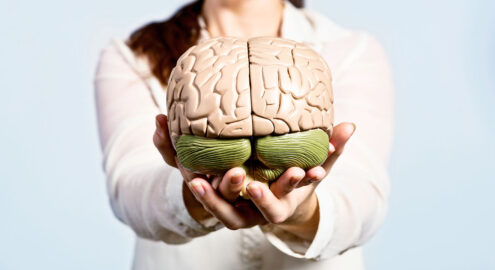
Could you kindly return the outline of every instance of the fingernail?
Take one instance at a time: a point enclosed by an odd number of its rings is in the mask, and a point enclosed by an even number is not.
[[[353,131],[352,134],[354,134],[354,131],[355,133],[357,127],[355,123],[351,122],[353,123],[351,123],[353,127]]]
[[[329,141],[329,152],[333,153],[334,151],[335,153],[335,146],[331,143]]]
[[[196,195],[201,197],[205,194],[205,190],[203,188],[200,182],[195,181],[191,181],[189,185],[190,185],[191,188]]]
[[[243,175],[239,173],[235,173],[232,175],[231,184],[234,185],[238,185],[243,182],[244,177],[243,176]]]
[[[249,194],[250,197],[255,199],[260,198],[261,198],[262,194],[260,189],[252,184],[251,184],[247,186],[247,190]]]
[[[159,135],[162,137],[163,137],[163,130],[159,121],[157,120],[155,121],[156,127],[156,131],[158,134]]]

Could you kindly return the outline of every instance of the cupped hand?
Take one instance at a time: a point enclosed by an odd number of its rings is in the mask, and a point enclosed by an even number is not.
[[[268,187],[258,181],[254,181],[248,184],[247,191],[252,201],[237,200],[247,173],[241,168],[232,168],[222,176],[215,176],[211,177],[195,174],[182,167],[176,158],[168,133],[167,124],[167,119],[165,115],[156,116],[157,129],[153,138],[154,143],[166,162],[171,166],[178,167],[184,178],[185,182],[198,202],[186,202],[189,212],[196,218],[194,213],[198,211],[198,203],[209,213],[217,218],[229,229],[240,229],[268,223],[274,224],[301,237],[309,240],[313,238],[317,228],[318,220],[318,204],[314,190],[324,177],[330,172],[331,168],[343,151],[346,143],[354,133],[355,125],[351,123],[342,123],[334,127],[332,136],[330,140],[328,157],[321,166],[315,167],[307,171],[296,167],[290,168]],[[202,213],[198,214],[196,216],[206,216]]]
[[[156,129],[153,138],[154,144],[161,154],[165,162],[169,165],[179,169],[184,179],[183,197],[187,209],[193,218],[200,222],[214,216],[227,227],[231,229],[245,228],[267,223],[260,212],[247,205],[233,205],[232,203],[238,196],[242,187],[245,177],[245,171],[241,168],[234,168],[229,170],[222,176],[212,176],[197,174],[192,172],[181,166],[180,162],[176,159],[176,153],[173,147],[169,136],[167,122],[167,116],[160,114],[156,116]],[[222,195],[216,192],[221,184]],[[224,186],[233,183],[227,188]]]
[[[314,191],[317,186],[330,171],[340,155],[343,153],[345,145],[355,131],[355,125],[351,123],[342,123],[334,127],[333,133],[329,145],[329,152],[327,158],[322,165],[313,168],[305,172],[300,168],[293,167],[289,169],[276,181],[269,188],[255,181],[249,184],[247,189],[251,199],[266,219],[271,223],[304,239],[309,240],[313,239],[318,227],[319,218],[318,203]]]
[[[269,187],[255,180],[247,185],[247,191],[250,198],[255,207],[268,223],[273,224],[285,230],[293,233],[304,239],[310,240],[313,239],[317,229],[318,220],[318,205],[316,196],[314,191],[317,186],[330,171],[332,167],[338,158],[343,152],[345,145],[355,131],[355,125],[351,123],[343,123],[336,126],[332,137],[330,141],[328,157],[321,166],[315,167],[305,172],[303,169],[296,167],[289,168],[274,182]],[[219,204],[224,204],[227,202],[221,200],[220,196],[232,202],[237,198],[238,192],[242,186],[238,184],[238,179],[230,177],[224,177],[220,183],[218,190],[220,194],[214,201],[201,201],[206,208],[211,207],[212,203]],[[244,172],[239,168],[234,172],[240,174],[241,178],[245,176]]]
[[[193,177],[184,178],[188,186],[196,199],[203,207],[209,213],[214,216],[228,228],[233,230],[252,227],[256,225],[266,224],[267,222],[261,213],[247,201],[241,201],[235,202],[238,196],[245,178],[245,171],[241,168],[232,168],[222,176],[213,176],[210,180],[200,175],[196,175]],[[190,172],[178,163],[178,166],[182,173],[186,175]],[[217,188],[215,183],[220,183]],[[225,184],[229,186],[224,188]]]

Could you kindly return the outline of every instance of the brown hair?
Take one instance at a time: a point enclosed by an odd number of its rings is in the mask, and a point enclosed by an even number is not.
[[[145,56],[150,64],[151,70],[154,76],[156,76],[162,85],[166,85],[171,71],[180,56],[189,48],[197,43],[200,33],[200,27],[198,21],[198,17],[201,13],[201,11],[204,0],[197,0],[182,7],[174,14],[166,20],[157,22],[152,22],[140,28],[132,33],[127,43],[134,53],[140,56]],[[300,8],[304,6],[304,0],[289,0],[295,7]]]

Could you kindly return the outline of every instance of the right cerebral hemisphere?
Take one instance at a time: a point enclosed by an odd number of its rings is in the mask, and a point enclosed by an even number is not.
[[[172,142],[177,151],[179,160],[187,163],[187,168],[200,172],[215,173],[223,171],[229,166],[246,166],[247,160],[253,160],[249,169],[260,168],[251,175],[259,175],[259,172],[268,171],[264,180],[271,180],[292,165],[307,168],[317,165],[325,160],[328,150],[328,138],[331,134],[333,123],[333,97],[330,70],[322,57],[306,45],[285,39],[270,37],[251,38],[247,42],[236,38],[222,37],[207,40],[187,50],[179,59],[176,66],[171,73],[167,88],[167,102],[169,131]],[[193,144],[194,137],[201,137],[203,143]],[[206,165],[197,159],[207,159]],[[201,166],[195,168],[194,164],[199,162]],[[221,163],[211,162],[217,158]]]

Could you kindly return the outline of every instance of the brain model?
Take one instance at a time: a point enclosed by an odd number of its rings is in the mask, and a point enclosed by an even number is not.
[[[208,40],[192,47],[181,56],[171,73],[167,90],[168,122],[171,140],[177,152],[178,159],[185,168],[204,174],[220,174],[234,167],[242,166],[247,172],[246,186],[252,179],[267,183],[278,178],[286,169],[295,166],[307,169],[319,165],[326,159],[333,122],[333,100],[330,70],[322,57],[305,45],[288,40],[270,37],[260,37],[244,41],[239,39],[222,37]],[[246,196],[245,189],[240,194]]]

